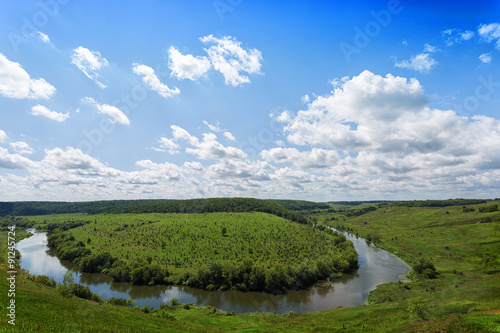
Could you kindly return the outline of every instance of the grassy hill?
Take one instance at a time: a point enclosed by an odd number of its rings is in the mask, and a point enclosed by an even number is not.
[[[109,273],[119,281],[131,281],[137,284],[184,284],[200,288],[269,291],[302,288],[327,277],[331,274],[352,269],[357,265],[357,255],[350,241],[335,233],[322,231],[307,225],[299,224],[270,214],[254,212],[252,213],[149,214],[61,215],[31,217],[37,224],[48,223],[47,228],[53,231],[48,239],[50,248],[55,248],[60,258],[76,262],[84,271]]]
[[[166,307],[146,313],[135,308],[94,302],[74,297],[64,298],[53,288],[19,275],[17,281],[16,301],[18,305],[16,327],[12,328],[8,324],[4,305],[8,302],[7,293],[0,293],[0,303],[4,309],[0,321],[0,331],[37,332],[67,331],[72,332],[221,332],[309,332],[313,331],[324,332],[498,332],[500,328],[500,278],[498,257],[500,240],[500,212],[479,211],[498,202],[479,204],[442,207],[413,207],[391,206],[383,207],[359,216],[346,217],[343,213],[316,215],[319,222],[347,229],[354,233],[374,240],[378,246],[395,253],[411,264],[423,257],[431,261],[439,273],[436,279],[417,277],[412,282],[382,284],[370,294],[369,305],[337,309],[315,313],[281,315],[269,313],[260,313],[231,315],[211,308],[179,305]],[[6,269],[4,265],[0,271],[0,289],[8,290]],[[6,259],[6,233],[0,236],[0,255]]]

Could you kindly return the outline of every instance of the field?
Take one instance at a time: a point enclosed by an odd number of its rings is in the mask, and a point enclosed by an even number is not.
[[[96,271],[87,259],[94,255],[106,253],[113,257],[114,262],[101,265],[104,273],[109,273],[117,279],[129,279],[138,284],[183,283],[197,287],[248,290],[266,290],[298,288],[308,285],[335,272],[345,271],[356,264],[357,256],[350,242],[335,233],[329,233],[265,213],[226,213],[186,214],[143,214],[63,215],[32,217],[35,222],[56,225],[82,225],[60,233],[55,229],[48,243],[56,247],[60,257],[81,264],[82,269],[91,272]],[[147,265],[149,271],[168,269],[153,280],[139,277],[146,274],[134,270]],[[215,281],[204,275],[222,275],[229,278]],[[279,281],[283,274],[287,275],[288,287]],[[267,281],[269,272],[274,272],[274,282]]]
[[[498,258],[500,239],[500,212],[480,212],[479,208],[490,204],[469,206],[475,211],[465,210],[460,206],[437,208],[386,206],[359,216],[348,217],[341,213],[329,214],[315,214],[311,217],[322,223],[350,230],[355,234],[370,238],[380,247],[395,253],[409,263],[414,264],[421,258],[426,258],[434,264],[439,275],[433,280],[417,276],[411,282],[382,284],[369,294],[369,305],[303,314],[284,314],[260,313],[231,315],[212,308],[181,305],[169,306],[146,313],[140,309],[94,302],[75,297],[63,298],[55,288],[32,281],[22,274],[18,276],[16,299],[19,305],[17,312],[17,326],[11,331],[36,332],[66,331],[71,332],[171,332],[284,332],[482,332],[500,332],[500,267]],[[2,268],[0,272],[0,285],[2,290],[7,290],[6,269]],[[5,232],[1,235],[0,254],[5,257]],[[7,327],[5,312],[0,319],[0,331]],[[132,218],[142,219],[143,227],[151,225],[143,214]],[[92,221],[87,226],[93,229],[93,215],[83,215],[78,217]],[[6,293],[1,293],[0,301],[3,306],[8,301]],[[46,216],[37,219],[41,222],[54,218]],[[227,238],[234,231],[227,226]],[[222,235],[219,228],[214,228],[214,233],[218,232]],[[111,215],[109,219],[119,217]]]

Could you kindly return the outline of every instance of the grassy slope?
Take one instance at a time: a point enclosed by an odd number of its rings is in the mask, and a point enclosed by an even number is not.
[[[134,309],[99,304],[75,298],[67,299],[61,298],[53,289],[18,277],[18,293],[15,298],[19,305],[17,330],[22,331],[125,332],[137,331],[152,332],[174,331],[191,332],[201,331],[274,332],[290,331],[297,332],[410,332],[443,332],[447,330],[457,332],[500,332],[500,274],[486,274],[498,269],[498,259],[487,261],[484,252],[498,254],[499,233],[498,223],[478,224],[471,222],[485,216],[490,216],[497,220],[499,213],[461,213],[461,207],[449,207],[441,209],[400,207],[380,210],[358,217],[347,218],[336,222],[352,228],[361,235],[376,234],[383,239],[379,246],[396,251],[409,262],[422,254],[432,260],[441,273],[438,279],[403,284],[393,283],[381,285],[370,295],[371,305],[351,308],[343,308],[317,313],[286,315],[276,315],[268,313],[245,314],[233,316],[210,314],[214,310],[206,308],[183,309],[179,306],[169,311],[178,319],[173,321],[146,314]],[[427,300],[426,320],[411,318],[407,310],[409,301],[416,298]],[[3,309],[0,318],[0,330],[5,330],[6,324],[4,304],[8,303],[6,293],[1,292],[0,303]],[[6,290],[5,268],[0,270],[0,290]],[[0,254],[5,258],[5,235],[0,236]],[[460,274],[454,274],[453,268]]]
[[[211,260],[225,261],[237,264],[249,257],[254,262],[270,267],[278,265],[299,265],[302,261],[312,265],[314,260],[322,256],[335,256],[339,251],[332,242],[327,241],[332,237],[307,225],[298,224],[270,214],[254,212],[250,213],[170,214],[145,214],[75,215],[62,215],[31,217],[35,221],[92,221],[91,223],[69,230],[77,241],[82,241],[95,253],[106,251],[120,259],[130,261],[136,258],[149,258],[163,266],[167,266],[174,276],[179,276],[186,271],[194,272],[199,267]],[[226,227],[226,234],[222,235],[221,228]],[[86,242],[90,237],[91,243]]]
[[[480,213],[477,208],[484,205],[477,205],[475,212],[464,213],[461,206],[455,206],[442,208],[388,207],[360,216],[347,218],[340,215],[336,216],[336,221],[328,222],[334,226],[342,226],[363,237],[370,235],[380,237],[381,241],[378,246],[395,254],[410,264],[423,257],[434,263],[440,275],[437,279],[414,282],[406,284],[390,283],[382,285],[370,294],[369,303],[397,303],[420,299],[426,302],[426,321],[417,322],[413,327],[425,331],[444,326],[453,327],[458,320],[465,327],[485,326],[481,330],[495,329],[500,332],[500,212]],[[477,223],[488,217],[492,219],[494,223]]]

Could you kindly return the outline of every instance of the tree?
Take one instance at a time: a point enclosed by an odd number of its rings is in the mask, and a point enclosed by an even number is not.
[[[436,278],[438,273],[437,272],[435,266],[429,260],[421,258],[413,267],[413,269],[415,273],[421,275],[425,278],[431,279]]]
[[[225,226],[224,225],[221,229],[222,236],[225,236],[227,232],[227,230]]]

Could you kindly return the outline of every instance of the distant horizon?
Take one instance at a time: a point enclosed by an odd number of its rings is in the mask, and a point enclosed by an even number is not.
[[[250,199],[267,200],[278,200],[301,201],[316,203],[326,203],[349,202],[360,202],[367,203],[374,202],[372,203],[381,202],[394,202],[417,201],[436,201],[459,200],[478,200],[493,201],[500,200],[500,198],[457,198],[435,199],[407,199],[391,200],[383,199],[361,200],[342,200],[320,201],[316,201],[297,199],[287,199],[279,198],[281,199],[267,198],[241,197],[206,197],[202,198],[177,199],[160,199],[156,198],[140,199],[119,199],[99,200],[77,201],[67,201],[45,200],[41,201],[37,200],[30,200],[8,201],[0,201],[0,203],[9,203],[32,202],[39,202],[62,203],[79,203],[96,202],[119,201],[158,201],[167,200],[171,201],[180,200],[178,201],[187,200],[191,200],[225,198],[233,199],[234,198]]]
[[[345,2],[335,1],[288,1],[286,5],[264,1],[212,1],[195,3],[149,0],[139,3],[128,0],[118,2],[43,0],[4,3],[0,17],[0,201],[88,201],[172,198],[250,197],[254,198],[281,197],[315,202],[378,199],[393,201],[415,199],[500,197],[500,2],[491,0],[476,2],[421,2],[401,0]]]

